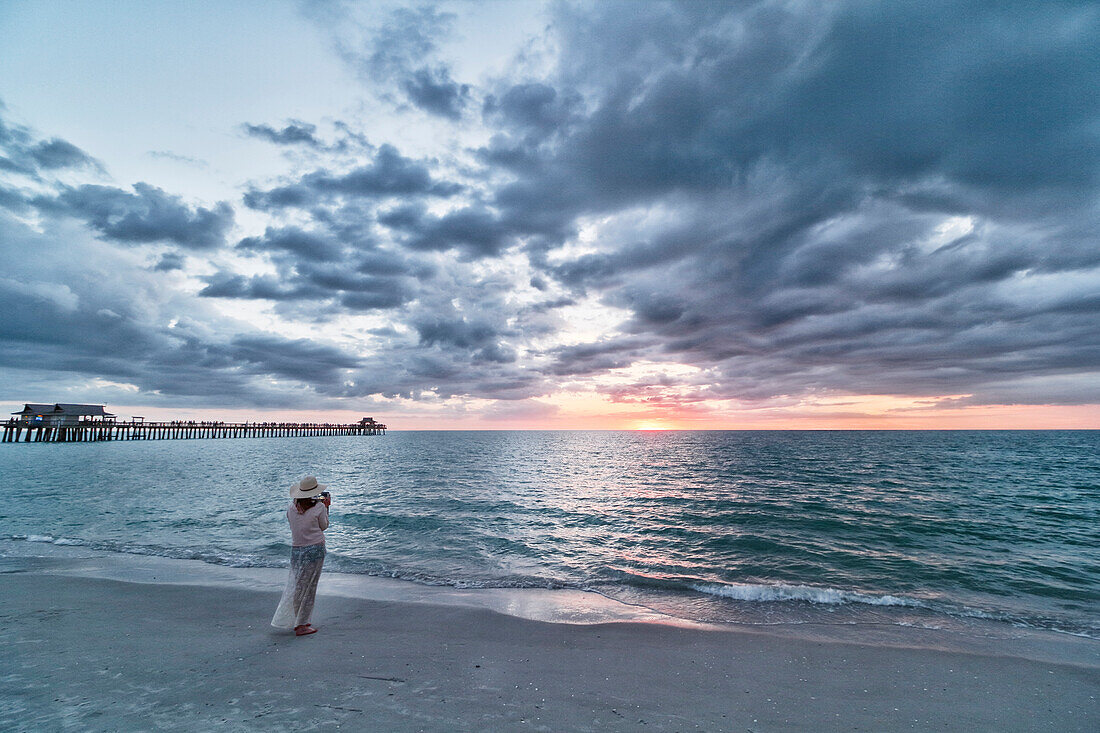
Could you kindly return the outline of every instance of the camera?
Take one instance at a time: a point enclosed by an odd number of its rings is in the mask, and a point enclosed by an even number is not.
[[[330,492],[326,491],[322,491],[324,492],[321,492],[320,496],[326,499],[330,498]]]

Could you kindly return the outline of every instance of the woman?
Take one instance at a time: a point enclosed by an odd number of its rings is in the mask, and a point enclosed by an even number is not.
[[[292,537],[292,547],[290,571],[286,587],[271,623],[274,627],[288,629],[292,627],[297,636],[312,634],[317,631],[310,623],[318,582],[325,556],[325,540],[323,532],[329,527],[328,510],[332,500],[325,486],[319,484],[314,476],[306,476],[290,490],[291,503],[286,514],[290,525]]]

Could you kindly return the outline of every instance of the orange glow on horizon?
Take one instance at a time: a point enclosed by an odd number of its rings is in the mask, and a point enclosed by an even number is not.
[[[755,406],[738,405],[724,402],[702,402],[668,406],[614,402],[595,394],[558,395],[505,406],[512,412],[496,412],[493,403],[429,405],[406,401],[372,405],[355,410],[271,410],[180,408],[139,405],[107,405],[122,421],[143,414],[148,420],[165,419],[244,421],[356,422],[363,416],[372,416],[392,430],[566,430],[570,429],[655,431],[678,430],[809,430],[1100,429],[1100,405],[954,405],[951,398],[920,398],[877,396],[852,396]],[[23,407],[12,402],[8,413]]]

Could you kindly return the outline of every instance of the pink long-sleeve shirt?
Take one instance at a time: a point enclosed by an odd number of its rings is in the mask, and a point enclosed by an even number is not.
[[[292,499],[287,511],[287,516],[291,529],[293,546],[305,546],[325,543],[325,538],[323,532],[329,525],[328,508],[320,501],[302,513],[298,512],[295,503]]]

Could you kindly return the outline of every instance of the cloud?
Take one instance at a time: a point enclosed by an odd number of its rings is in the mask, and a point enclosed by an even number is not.
[[[83,169],[103,173],[103,168],[100,162],[72,143],[56,137],[48,140],[37,140],[29,128],[0,119],[0,171],[24,175],[37,179],[43,174],[69,169]],[[0,101],[0,113],[4,112],[4,105]]]
[[[632,339],[600,341],[557,351],[553,374],[593,374],[654,357],[716,369],[715,397],[757,399],[822,390],[928,394],[980,390],[1005,374],[1085,373],[1096,368],[1085,300],[1073,297],[1073,313],[1039,313],[1007,293],[1046,272],[1065,278],[1100,267],[1100,252],[1078,235],[1096,222],[1100,140],[1089,131],[1100,113],[1088,79],[1100,70],[1100,57],[1090,39],[1099,28],[1097,12],[1060,6],[963,8],[952,3],[914,9],[839,3],[823,14],[796,6],[618,6],[565,8],[556,20],[562,52],[556,76],[514,84],[485,105],[499,132],[481,158],[514,174],[489,200],[511,232],[542,236],[528,241],[539,275],[634,314],[623,326]],[[570,239],[579,222],[601,222],[590,252],[552,260],[546,255]],[[555,99],[576,95],[586,101],[550,115]]]
[[[28,151],[31,157],[39,168],[49,170],[65,168],[97,167],[97,162],[72,143],[56,138],[40,142]]]
[[[379,217],[379,221],[394,230],[406,235],[403,241],[408,248],[417,251],[434,251],[459,250],[465,258],[474,259],[499,255],[510,243],[512,232],[494,213],[481,206],[472,206],[452,211],[442,216],[428,215],[422,207],[411,207],[407,206],[388,211]]]
[[[199,297],[216,298],[267,300],[286,303],[308,301],[314,303],[314,311],[330,315],[346,312],[358,313],[398,308],[414,299],[418,291],[416,278],[424,272],[419,265],[391,252],[377,251],[343,257],[318,257],[312,252],[304,253],[287,248],[287,257],[279,275],[261,275],[245,276],[226,271],[221,271],[203,278],[207,285],[199,293]],[[314,239],[300,239],[301,248],[312,246]],[[299,232],[285,239],[299,240]],[[276,240],[285,235],[277,233]]]
[[[314,5],[310,12],[332,14],[337,47],[372,92],[412,119],[448,133],[419,143],[367,142],[356,120],[335,121],[339,142],[325,146],[309,121],[244,125],[247,136],[310,150],[308,166],[244,190],[249,234],[223,249],[234,222],[231,204],[198,205],[144,182],[131,188],[41,183],[50,172],[90,172],[79,150],[11,125],[0,127],[1,167],[38,187],[0,187],[0,205],[20,215],[44,214],[40,240],[14,219],[4,219],[8,231],[56,251],[77,226],[100,237],[72,258],[87,264],[94,247],[164,242],[180,249],[128,276],[166,281],[198,277],[203,288],[158,306],[71,286],[71,272],[21,278],[24,289],[8,288],[7,364],[33,358],[171,395],[245,395],[265,404],[369,398],[526,400],[576,386],[622,404],[700,410],[727,400],[752,409],[837,395],[961,395],[958,405],[1094,402],[1100,363],[1100,247],[1100,101],[1092,90],[1100,70],[1100,11],[1086,3],[962,4],[937,1],[917,7],[860,3],[609,3],[551,5],[547,36],[477,89],[459,82],[443,45],[455,19],[435,8],[399,9],[365,25],[350,5]],[[293,327],[323,322],[347,333],[344,345],[289,338],[218,320],[226,304],[255,299]],[[44,295],[61,283],[71,287],[60,299]],[[193,307],[200,316],[165,326]],[[140,348],[137,365],[117,356]]]
[[[304,177],[303,182],[317,191],[331,193],[361,196],[435,194],[447,195],[454,192],[453,188],[435,183],[426,165],[402,156],[393,145],[385,144],[380,147],[372,164],[356,168],[346,173],[334,175],[323,172],[317,172]]]
[[[43,212],[68,215],[82,220],[103,237],[119,243],[134,244],[169,242],[188,249],[200,250],[216,248],[222,245],[234,219],[233,208],[223,201],[210,208],[188,205],[179,197],[146,183],[136,183],[132,193],[116,187],[86,184],[73,188],[64,186],[55,198],[39,197],[33,202]]]
[[[433,114],[453,120],[457,120],[461,117],[470,97],[470,86],[466,84],[459,84],[452,80],[448,69],[442,65],[434,68],[424,67],[412,71],[400,83],[401,88],[413,104],[420,109]]]
[[[137,386],[144,398],[155,402],[188,398],[203,404],[221,403],[234,406],[315,406],[319,396],[338,394],[347,375],[362,367],[357,355],[315,339],[293,339],[259,330],[215,314],[192,300],[182,312],[176,295],[161,287],[161,274],[142,270],[104,243],[81,239],[64,230],[35,232],[13,220],[0,218],[5,233],[0,252],[12,277],[0,278],[0,305],[7,315],[0,322],[0,339],[5,345],[0,361],[10,391],[32,383],[42,364],[49,364],[52,383],[58,390],[83,383],[82,378],[91,377]],[[74,240],[81,243],[84,256],[95,256],[94,277],[88,277],[88,263],[71,256]],[[57,257],[58,250],[70,252],[67,258]]]
[[[295,227],[274,228],[268,227],[263,236],[244,238],[236,245],[237,249],[241,249],[272,253],[288,253],[308,261],[335,261],[341,259],[343,245],[327,234],[308,231]]]
[[[168,252],[161,255],[154,267],[154,271],[162,272],[166,272],[182,270],[186,259],[180,254],[175,252]]]
[[[279,145],[303,145],[314,148],[323,148],[324,144],[316,137],[316,126],[309,123],[293,120],[279,130],[267,124],[245,124],[241,127],[247,135]]]
[[[305,282],[286,283],[273,276],[267,275],[244,276],[223,271],[203,278],[208,284],[197,294],[201,297],[213,297],[235,299],[259,299],[279,301],[305,300],[309,299],[320,300],[328,297],[326,292]]]
[[[323,168],[307,173],[295,182],[265,190],[253,189],[245,194],[244,203],[251,208],[261,210],[274,210],[290,207],[303,207],[337,196],[367,198],[378,198],[396,196],[430,196],[451,197],[463,189],[459,184],[436,180],[425,163],[402,156],[394,146],[385,143],[378,148],[373,160],[346,172],[338,173]]]
[[[261,375],[276,375],[307,383],[318,381],[331,381],[338,378],[346,370],[351,370],[359,366],[359,360],[335,348],[318,343],[310,339],[288,339],[270,334],[247,334],[233,337],[228,344],[209,347],[210,353],[216,357],[224,356],[235,365],[243,365],[251,372]]]
[[[317,200],[314,191],[307,186],[299,184],[292,184],[265,190],[251,189],[243,195],[243,202],[246,207],[261,211],[277,211],[284,208],[301,207],[308,207]]]
[[[545,390],[547,381],[605,376],[641,363],[689,364],[706,374],[706,383],[637,382],[604,389],[611,398],[686,404],[703,399],[761,401],[827,393],[930,394],[1007,395],[1006,380],[1095,372],[1092,300],[1079,288],[1057,304],[1029,302],[1017,292],[1094,276],[1100,260],[1094,241],[1100,146],[1093,131],[1100,114],[1089,81],[1100,68],[1092,38],[1099,14],[1067,5],[964,7],[949,2],[915,9],[835,2],[826,9],[765,3],[743,4],[555,5],[550,25],[556,64],[495,79],[480,105],[486,143],[472,152],[482,167],[437,181],[427,165],[381,145],[373,159],[350,170],[318,169],[276,188],[248,193],[247,205],[270,211],[324,205],[326,227],[374,220],[369,239],[405,253],[444,258],[427,280],[400,274],[365,304],[382,303],[417,337],[389,336],[383,347],[402,372],[402,394],[441,394],[486,387],[467,373],[489,363],[505,371],[495,383]],[[360,47],[343,46],[347,58],[376,83],[391,84],[420,110],[456,120],[473,97],[461,95],[438,51],[453,20],[431,9],[397,11]],[[569,323],[530,303],[522,305],[473,291],[474,266],[494,268],[518,252],[527,257],[528,270],[510,275],[509,286],[547,293],[546,305],[594,301],[626,315],[587,342],[553,345]],[[267,280],[235,280],[240,293],[303,297],[321,282],[353,308],[354,277],[319,279],[321,269],[302,252],[277,291]],[[464,310],[427,296],[428,287],[463,294]],[[426,205],[428,196],[456,199],[447,211]]]
[[[471,85],[456,82],[452,77],[450,65],[436,59],[440,40],[449,36],[455,15],[429,6],[393,9],[378,22],[372,18],[368,24],[360,21],[349,7],[331,3],[325,9],[313,8],[314,12],[328,29],[338,28],[335,45],[344,60],[385,97],[398,93],[404,102],[421,111],[452,121],[458,121],[471,101]]]
[[[554,361],[548,369],[549,373],[559,376],[589,376],[626,367],[641,359],[646,352],[653,349],[654,343],[648,339],[630,338],[614,338],[601,341],[560,347],[553,350]]]
[[[169,151],[149,151],[145,154],[149,157],[156,159],[169,160],[195,167],[201,169],[205,169],[209,168],[209,162],[193,157],[179,154]]]
[[[505,86],[499,97],[489,94],[483,105],[483,113],[490,118],[499,117],[507,127],[535,132],[540,136],[546,136],[561,131],[572,122],[580,120],[578,116],[583,104],[581,96],[573,91],[567,95],[560,94],[554,87],[538,82],[525,82]]]
[[[487,361],[509,363],[516,361],[515,352],[500,342],[501,333],[489,323],[460,317],[448,319],[437,317],[414,322],[414,326],[419,334],[421,344],[428,346],[440,345],[454,347],[476,353],[476,362]]]

